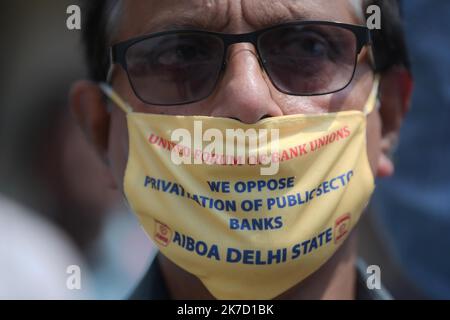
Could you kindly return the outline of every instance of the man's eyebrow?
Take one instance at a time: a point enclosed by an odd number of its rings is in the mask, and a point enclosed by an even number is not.
[[[223,23],[218,23],[218,21],[213,19],[209,19],[208,17],[203,17],[186,15],[182,16],[173,17],[163,16],[159,18],[153,20],[146,24],[143,28],[144,33],[150,33],[180,29],[196,29],[214,31],[219,32],[224,30],[228,25],[228,20]]]
[[[168,31],[180,29],[195,29],[219,32],[224,32],[231,22],[228,18],[224,19],[214,19],[214,17],[201,17],[198,15],[193,16],[189,15],[182,15],[175,17],[163,16],[148,22],[142,29],[142,34],[146,34],[164,31]],[[294,21],[315,20],[320,20],[307,13],[303,12],[304,13],[299,13],[292,16],[280,16],[266,15],[257,20],[259,21],[251,26],[256,30],[276,25]]]
[[[320,20],[324,20],[316,17],[307,12],[291,12],[290,16],[282,15],[277,16],[275,15],[263,15],[259,17],[257,23],[253,25],[256,28],[263,28],[290,22],[297,21]]]

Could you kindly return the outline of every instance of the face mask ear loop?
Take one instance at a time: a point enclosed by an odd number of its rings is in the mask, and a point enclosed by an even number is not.
[[[364,109],[364,113],[366,116],[370,114],[374,109],[375,107],[379,105],[379,101],[378,96],[380,80],[380,76],[379,74],[375,74],[374,76],[373,85],[372,89]]]
[[[111,86],[106,83],[103,82],[98,84],[100,88],[106,96],[110,98],[113,103],[118,107],[125,113],[128,114],[133,112],[133,109],[115,92],[111,87]]]

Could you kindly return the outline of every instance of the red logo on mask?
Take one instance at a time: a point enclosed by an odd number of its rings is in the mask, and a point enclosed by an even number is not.
[[[172,232],[170,228],[166,225],[161,223],[157,220],[156,223],[155,241],[163,246],[167,246],[171,240],[172,236]]]
[[[350,230],[351,224],[351,218],[350,213],[347,213],[343,215],[336,219],[334,227],[334,236],[335,242],[336,244],[342,241]]]

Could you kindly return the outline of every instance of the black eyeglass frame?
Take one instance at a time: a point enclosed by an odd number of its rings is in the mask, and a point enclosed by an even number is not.
[[[184,29],[164,31],[145,35],[131,39],[112,45],[109,49],[109,70],[107,78],[108,84],[111,79],[113,65],[118,64],[126,71],[129,82],[136,96],[145,103],[154,105],[165,106],[172,106],[183,105],[197,102],[205,99],[213,93],[214,89],[206,96],[190,101],[173,104],[159,104],[146,101],[142,98],[134,87],[133,82],[128,71],[126,58],[127,50],[135,44],[148,39],[173,34],[182,34],[186,33],[205,34],[220,38],[223,42],[223,50],[220,74],[225,70],[227,62],[227,55],[228,49],[231,45],[239,43],[252,43],[256,49],[258,55],[258,59],[262,64],[272,83],[276,89],[283,93],[294,96],[318,96],[330,94],[341,91],[348,87],[353,80],[357,65],[359,55],[364,47],[368,45],[372,45],[373,33],[370,29],[365,26],[328,21],[319,21],[309,20],[307,21],[295,21],[276,25],[249,33],[237,34],[231,34],[207,31],[198,29]],[[289,26],[307,26],[310,25],[325,25],[337,27],[349,30],[355,35],[356,41],[356,47],[355,60],[352,74],[347,84],[342,88],[329,92],[313,94],[294,94],[280,88],[272,78],[269,71],[267,73],[266,61],[263,59],[260,51],[259,42],[260,37],[267,32],[272,30]],[[219,75],[213,88],[216,88],[217,84],[220,79]]]

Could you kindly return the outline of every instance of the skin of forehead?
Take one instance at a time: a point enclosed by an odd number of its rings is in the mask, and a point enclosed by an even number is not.
[[[120,13],[115,15],[120,27],[111,38],[113,43],[149,33],[165,30],[180,28],[195,28],[221,32],[236,33],[249,32],[269,26],[293,20],[315,20],[336,21],[356,24],[360,24],[362,12],[361,0],[268,0],[163,0],[121,0],[118,5]]]

